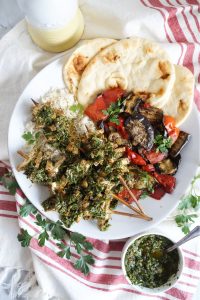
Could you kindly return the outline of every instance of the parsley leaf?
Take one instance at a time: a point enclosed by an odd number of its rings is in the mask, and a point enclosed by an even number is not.
[[[51,232],[53,239],[57,240],[61,240],[65,238],[64,237],[66,233],[66,232],[62,226],[62,222],[60,222],[59,220],[55,223],[53,223],[51,230]]]
[[[114,123],[118,125],[120,124],[118,117],[120,112],[121,112],[122,106],[122,105],[125,99],[123,99],[119,98],[116,102],[111,103],[108,109],[106,110],[102,110],[103,114],[107,116],[108,116],[109,120]]]
[[[74,267],[79,270],[86,275],[90,274],[89,273],[89,269],[88,264],[92,265],[93,263],[94,265],[94,260],[92,256],[88,255],[83,255],[85,256],[82,256],[75,262]]]
[[[19,212],[20,216],[25,217],[31,214],[31,213],[35,214],[37,213],[37,209],[27,200],[25,204],[22,206],[21,207]]]
[[[39,138],[40,134],[39,132],[33,133],[32,133],[29,131],[25,132],[24,133],[22,136],[23,138],[27,143],[29,145],[34,144],[37,139]]]
[[[166,138],[162,138],[164,137],[161,135],[157,135],[154,140],[154,143],[157,145],[156,152],[167,152],[168,150],[172,145],[172,139],[170,137]]]
[[[81,114],[83,114],[84,109],[82,105],[79,103],[77,104],[73,104],[75,105],[70,106],[70,108],[69,108],[71,112]]]
[[[19,242],[20,242],[22,247],[28,247],[30,244],[30,240],[31,242],[32,237],[28,232],[27,230],[23,229],[21,229],[21,233],[19,233],[17,237]]]
[[[42,232],[39,236],[38,238],[38,242],[39,246],[42,246],[40,247],[44,246],[45,242],[45,241],[49,239],[49,235],[46,230],[46,229],[43,231]]]
[[[196,182],[200,179],[200,174],[194,177],[191,183],[191,185],[190,189],[187,194],[182,197],[181,201],[178,206],[179,214],[175,216],[175,220],[179,228],[180,226],[182,231],[185,234],[189,233],[191,225],[194,223],[196,218],[198,217],[197,214],[192,213],[193,211],[195,212],[199,210],[200,206],[200,195],[197,195],[195,191],[195,186]]]
[[[6,173],[4,175],[0,177],[0,181],[7,190],[8,188],[8,190],[11,195],[15,195],[16,194],[16,190],[20,187],[19,186],[12,173],[10,172]]]
[[[57,246],[62,249],[61,251],[57,252],[57,255],[63,258],[66,257],[67,259],[71,259],[70,258],[72,254],[71,253],[70,247],[66,245],[62,242],[60,243],[58,243]]]

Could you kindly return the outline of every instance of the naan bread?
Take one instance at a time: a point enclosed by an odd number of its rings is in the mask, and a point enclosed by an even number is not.
[[[175,65],[175,82],[168,101],[162,108],[164,112],[164,114],[169,115],[175,118],[177,126],[181,125],[187,117],[191,111],[193,101],[194,93],[194,77],[190,70],[185,67],[179,65]]]
[[[135,37],[137,38],[125,39],[121,40],[107,47],[96,55],[89,63],[86,67],[82,75],[78,88],[78,100],[84,107],[93,102],[96,96],[103,91],[109,88],[116,87],[120,87],[128,91],[133,91],[136,93],[149,93],[149,99],[152,105],[159,107],[163,107],[168,99],[175,80],[174,66],[169,60],[167,53],[157,44],[147,40]]]
[[[86,66],[91,59],[100,51],[104,48],[113,43],[116,42],[114,39],[102,38],[96,38],[98,39],[88,40],[86,43],[75,50],[67,62],[64,66],[63,71],[63,78],[66,85],[70,93],[74,94],[76,97],[78,85],[82,74]]]

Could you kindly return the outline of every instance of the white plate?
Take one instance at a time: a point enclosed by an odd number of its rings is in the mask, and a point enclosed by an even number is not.
[[[82,221],[72,226],[71,230],[79,232],[90,237],[102,239],[114,239],[125,238],[146,230],[163,220],[177,205],[181,197],[184,193],[196,171],[199,161],[199,152],[200,128],[198,118],[198,112],[194,106],[191,114],[181,128],[192,135],[190,142],[182,152],[182,162],[176,175],[177,183],[175,190],[171,195],[167,194],[159,201],[147,198],[140,201],[146,213],[153,217],[153,221],[150,222],[142,220],[114,215],[109,228],[106,232],[101,232],[94,221]],[[32,184],[24,175],[16,170],[16,166],[21,162],[21,158],[16,152],[23,147],[24,141],[21,137],[24,131],[25,124],[30,120],[32,103],[29,98],[37,99],[51,88],[64,88],[62,76],[62,68],[65,58],[60,58],[46,67],[32,79],[20,97],[16,105],[11,118],[8,137],[8,144],[10,160],[14,174],[21,188],[29,200],[48,218],[55,221],[59,218],[58,214],[54,212],[44,212],[41,204],[49,195],[47,188],[36,184]],[[119,209],[124,211],[131,212],[120,204]]]

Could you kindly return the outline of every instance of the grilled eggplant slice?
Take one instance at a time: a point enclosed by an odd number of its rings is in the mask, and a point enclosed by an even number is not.
[[[180,163],[181,158],[180,153],[175,159],[169,158],[167,158],[158,163],[154,165],[157,172],[163,174],[173,175],[177,172],[179,163]]]
[[[126,118],[124,122],[124,124],[125,128],[129,134],[130,139],[133,146],[140,146],[147,150],[149,150],[153,147],[154,139],[154,130],[152,126],[148,120],[145,117],[138,113],[134,113],[133,115]]]
[[[158,124],[162,123],[163,117],[163,111],[160,109],[155,107],[149,106],[151,107],[147,107],[139,106],[139,108],[138,110],[140,114],[147,118],[150,123],[153,124]]]
[[[179,155],[185,145],[186,145],[190,138],[190,134],[187,133],[183,131],[180,131],[178,138],[174,144],[172,146],[170,150],[169,154],[171,157],[175,157]]]
[[[125,106],[125,112],[127,112],[131,114],[134,112],[137,112],[139,108],[144,102],[141,98],[133,94],[132,96],[126,99]]]

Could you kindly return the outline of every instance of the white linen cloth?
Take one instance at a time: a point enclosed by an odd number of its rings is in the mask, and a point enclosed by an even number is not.
[[[132,1],[104,0],[98,1],[86,0],[79,3],[85,19],[85,30],[82,39],[100,37],[121,38],[135,35],[148,38],[161,43],[168,51],[174,63],[178,63],[186,65],[194,72],[196,81],[196,102],[200,101],[198,91],[200,78],[199,74],[200,66],[198,61],[200,50],[200,36],[198,24],[198,1],[156,1],[152,0]],[[84,286],[70,278],[66,279],[59,270],[54,269],[41,262],[36,255],[27,249],[22,249],[16,238],[19,228],[16,218],[0,218],[0,287],[5,288],[6,277],[12,276],[12,287],[6,286],[11,292],[11,299],[49,299],[103,299],[135,299],[140,296],[116,291],[111,293],[100,291]],[[74,49],[58,54],[47,53],[33,44],[27,32],[25,21],[22,21],[0,40],[0,160],[8,160],[7,139],[7,134],[9,119],[17,99],[29,81],[44,67],[55,59],[63,55],[69,55]],[[159,228],[177,239],[183,235],[172,221],[163,221]],[[187,247],[198,254],[200,248],[199,241],[195,240],[189,243]],[[24,283],[24,289],[19,289],[19,284]],[[19,270],[12,275],[11,275],[13,269]],[[37,278],[40,288],[35,283]],[[170,294],[168,299],[175,299]],[[188,285],[188,290],[192,289]],[[31,291],[27,292],[31,286]],[[150,298],[141,296],[145,299]],[[26,279],[30,277],[31,281]]]

